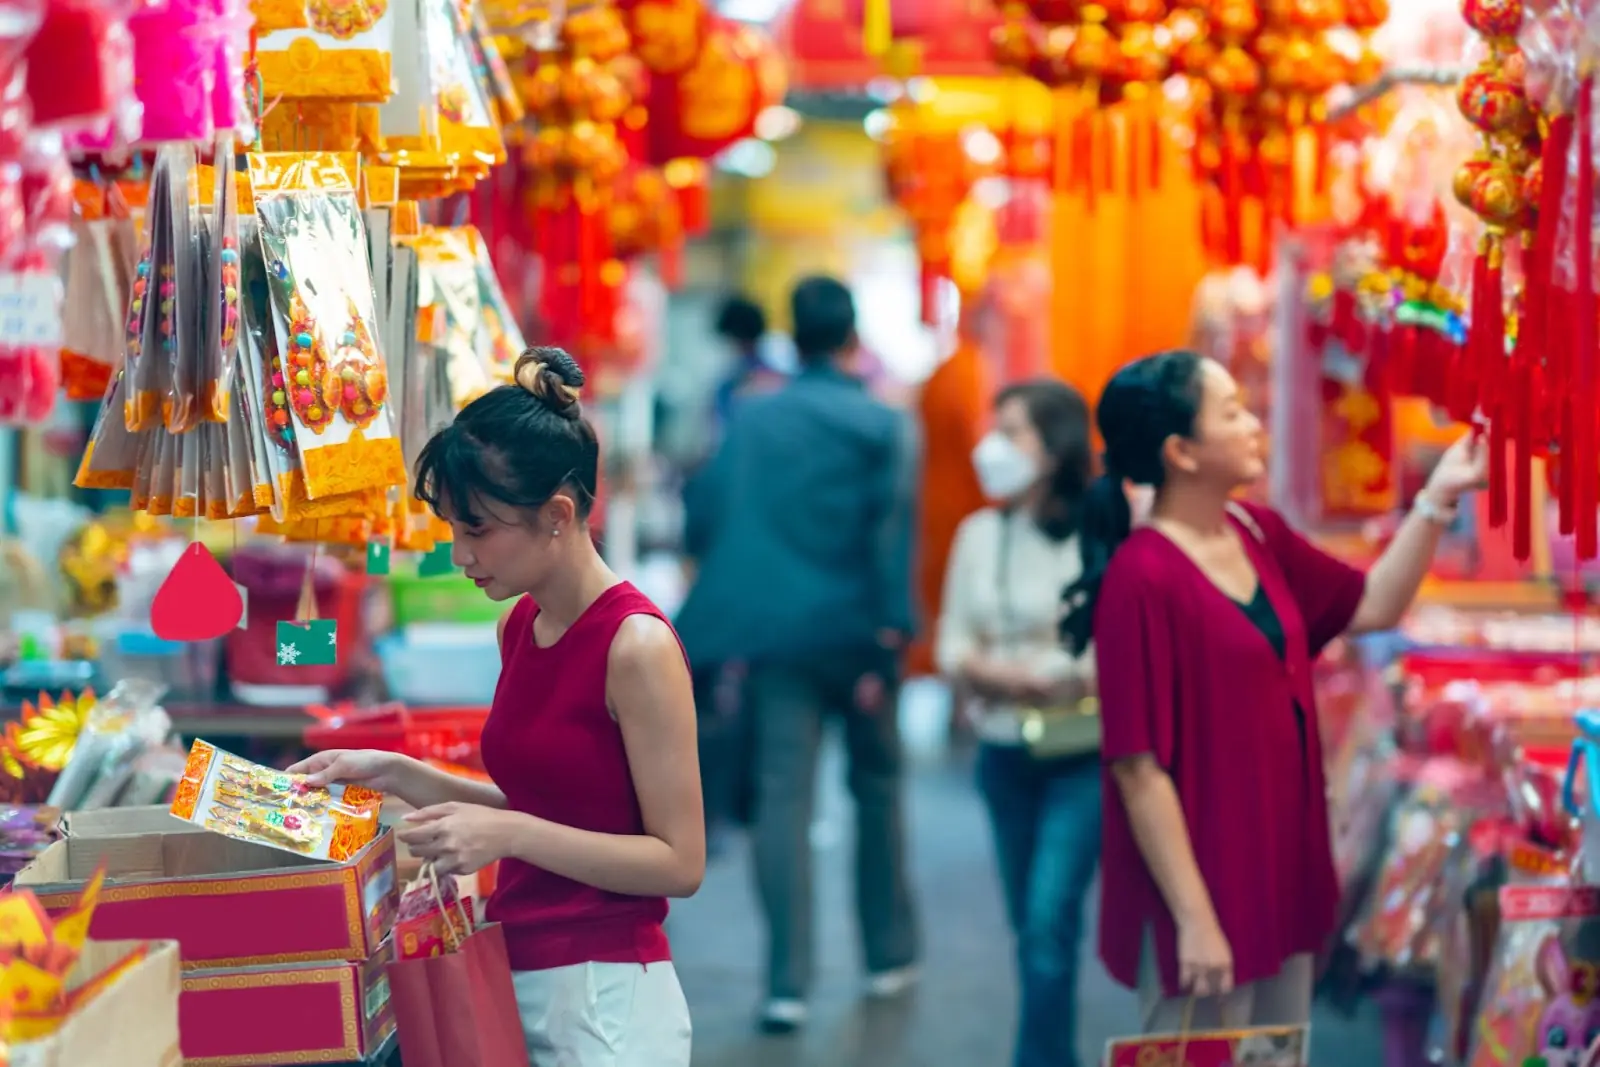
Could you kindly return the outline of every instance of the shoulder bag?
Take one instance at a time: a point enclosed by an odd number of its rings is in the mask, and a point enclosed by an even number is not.
[[[1098,698],[1089,696],[1071,704],[1054,707],[1019,707],[1018,711],[1023,743],[1036,760],[1051,760],[1086,755],[1096,752],[1101,748],[1101,720]],[[1002,635],[1020,632],[1016,626],[1009,585],[1015,518],[1012,512],[1004,512],[998,544],[997,587],[1000,609],[1000,628]]]

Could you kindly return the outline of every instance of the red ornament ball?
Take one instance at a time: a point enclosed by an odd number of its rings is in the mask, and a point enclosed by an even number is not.
[[[1524,20],[1525,12],[1523,0],[1462,0],[1461,11],[1464,19],[1475,32],[1487,38],[1514,38],[1520,31]]]

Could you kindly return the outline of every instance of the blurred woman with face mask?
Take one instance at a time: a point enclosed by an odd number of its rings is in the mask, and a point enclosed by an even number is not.
[[[968,517],[958,531],[950,559],[936,641],[936,656],[942,673],[970,691],[980,712],[978,780],[991,817],[1004,895],[1017,942],[1021,1013],[1014,1067],[1076,1067],[1076,998],[1083,904],[1099,855],[1101,817],[1099,730],[1092,654],[1075,657],[1064,651],[1058,634],[1063,590],[1080,578],[1079,505],[1093,475],[1088,405],[1080,394],[1059,380],[1042,379],[1015,384],[998,394],[993,427],[973,452],[974,469],[991,504]]]

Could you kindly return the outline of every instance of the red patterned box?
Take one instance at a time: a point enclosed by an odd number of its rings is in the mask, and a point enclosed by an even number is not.
[[[124,809],[66,821],[69,837],[52,845],[16,876],[15,885],[30,888],[52,915],[74,907],[84,883],[103,862],[108,878],[92,921],[91,936],[99,940],[168,939],[179,941],[184,969],[366,961],[375,954],[392,927],[398,904],[393,834],[387,830],[352,859],[342,863],[311,861],[284,851],[199,830],[157,809]]]
[[[196,970],[184,973],[178,1010],[185,1067],[279,1067],[286,1064],[333,1064],[365,1060],[386,1041],[396,1026],[386,971],[392,952],[387,944],[372,958],[362,963],[308,964],[265,967]]]

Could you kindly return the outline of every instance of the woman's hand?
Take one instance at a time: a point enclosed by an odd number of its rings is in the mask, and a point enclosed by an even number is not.
[[[1454,506],[1465,493],[1483,488],[1487,484],[1488,450],[1485,436],[1476,432],[1469,432],[1452,444],[1439,459],[1423,491],[1436,506],[1447,509]]]
[[[520,817],[516,813],[477,805],[452,802],[428,807],[404,817],[404,827],[396,835],[415,856],[433,862],[436,873],[442,875],[471,874],[510,854],[509,838],[512,821]]]
[[[1230,946],[1216,919],[1209,917],[1202,921],[1179,923],[1178,930],[1179,987],[1183,992],[1199,997],[1224,995],[1233,989],[1233,959]]]
[[[1038,707],[1060,709],[1074,708],[1093,693],[1092,685],[1083,678],[1074,676],[1063,678],[1039,679],[1031,681],[1024,698]]]
[[[311,786],[326,786],[334,784],[358,784],[383,793],[400,794],[406,769],[412,761],[401,754],[378,750],[328,750],[314,755],[290,767],[288,773],[306,775]]]

